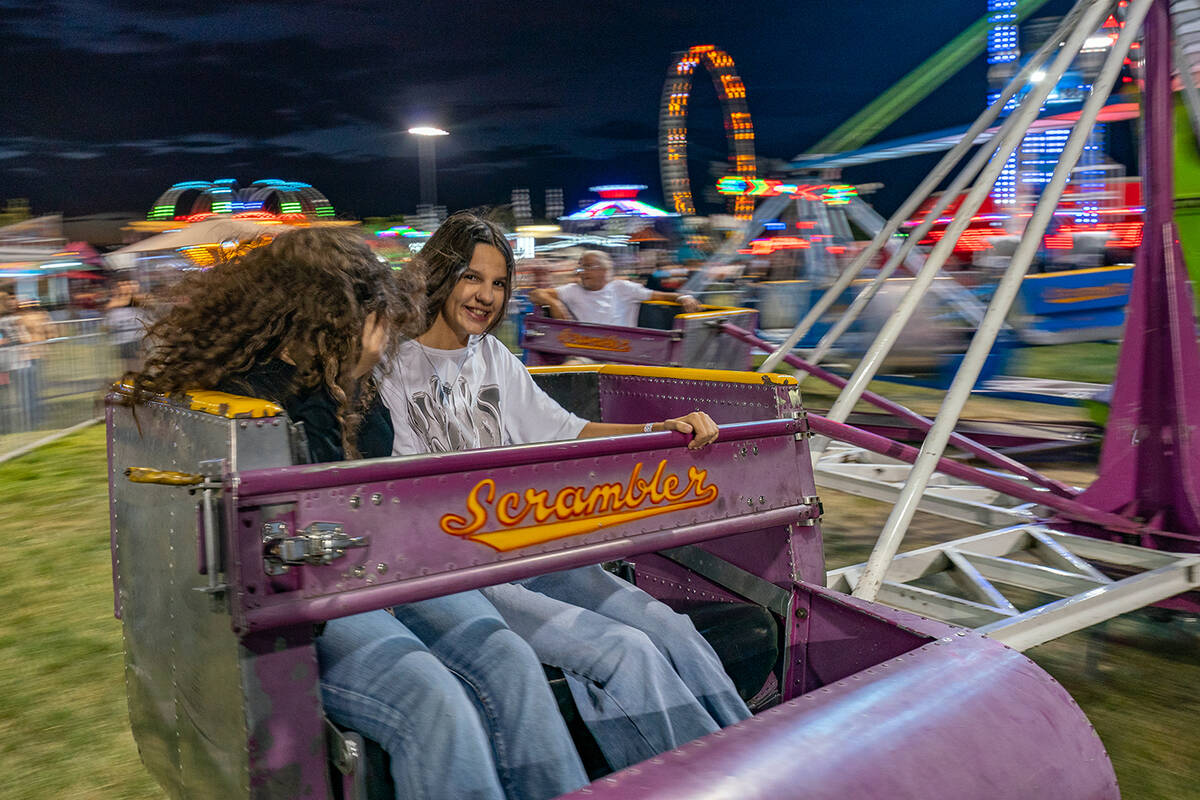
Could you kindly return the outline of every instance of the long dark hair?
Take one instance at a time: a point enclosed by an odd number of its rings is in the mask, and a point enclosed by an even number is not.
[[[504,318],[504,312],[512,295],[515,269],[515,256],[505,235],[495,222],[473,211],[459,211],[449,216],[437,229],[414,260],[420,271],[426,287],[425,321],[426,329],[433,324],[471,260],[476,244],[486,244],[495,247],[505,258],[507,278],[503,301],[498,308],[499,312],[485,332],[493,330]]]
[[[358,456],[354,435],[375,389],[369,375],[353,377],[352,372],[361,355],[361,337],[367,316],[373,312],[390,327],[387,352],[391,355],[403,336],[411,336],[426,328],[419,299],[424,289],[415,270],[395,272],[354,233],[330,228],[308,228],[288,232],[205,271],[190,274],[175,287],[173,307],[147,330],[149,350],[143,371],[126,376],[135,404],[154,394],[175,395],[237,381],[257,366],[285,353],[297,368],[287,395],[323,387],[335,401],[345,454],[351,458]]]

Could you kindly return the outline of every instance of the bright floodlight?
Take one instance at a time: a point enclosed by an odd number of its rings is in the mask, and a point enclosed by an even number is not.
[[[449,132],[435,127],[420,126],[411,128],[406,131],[410,134],[422,136],[442,136],[449,135]]]
[[[1036,70],[1030,77],[1030,83],[1037,83],[1044,79],[1046,75],[1045,71],[1040,70]]]

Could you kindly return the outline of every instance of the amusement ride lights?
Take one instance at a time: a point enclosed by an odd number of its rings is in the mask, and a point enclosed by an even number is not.
[[[754,144],[754,130],[746,102],[746,92],[744,84],[736,72],[733,60],[728,54],[712,45],[698,45],[675,55],[664,85],[660,108],[659,137],[660,167],[665,198],[676,213],[693,216],[696,212],[687,169],[687,114],[693,74],[698,66],[704,66],[710,74],[723,112],[731,166],[736,177],[754,179],[756,171]],[[733,195],[729,202],[736,219],[749,220],[754,213],[755,199],[748,195]]]
[[[259,222],[281,221],[296,222],[304,219],[331,220],[335,215],[334,208],[322,193],[307,183],[274,179],[257,180],[245,187],[239,187],[235,179],[226,178],[213,181],[185,181],[174,184],[156,200],[147,218],[150,222],[197,221],[215,216],[230,216],[249,219]],[[274,200],[280,209],[277,215],[263,209],[269,200]]]

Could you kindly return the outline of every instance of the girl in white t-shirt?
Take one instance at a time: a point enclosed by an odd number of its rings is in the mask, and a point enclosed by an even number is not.
[[[396,358],[379,371],[380,394],[391,412],[395,431],[394,454],[428,453],[533,442],[671,430],[692,434],[689,448],[702,448],[717,438],[717,425],[703,411],[644,425],[588,422],[568,412],[537,387],[523,364],[489,333],[499,323],[512,291],[514,255],[503,233],[494,224],[466,211],[448,218],[424,246],[415,263],[426,279],[429,328],[419,337],[402,345]],[[562,668],[582,716],[613,769],[620,769],[750,716],[715,654],[687,618],[595,565],[482,590],[508,624],[531,645],[542,662]]]

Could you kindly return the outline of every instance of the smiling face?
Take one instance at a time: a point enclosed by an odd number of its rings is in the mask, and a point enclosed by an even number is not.
[[[502,311],[508,279],[507,266],[504,255],[491,244],[478,243],[474,246],[470,262],[442,307],[434,323],[420,341],[429,346],[441,349],[455,349],[467,346],[471,335],[483,334]]]

